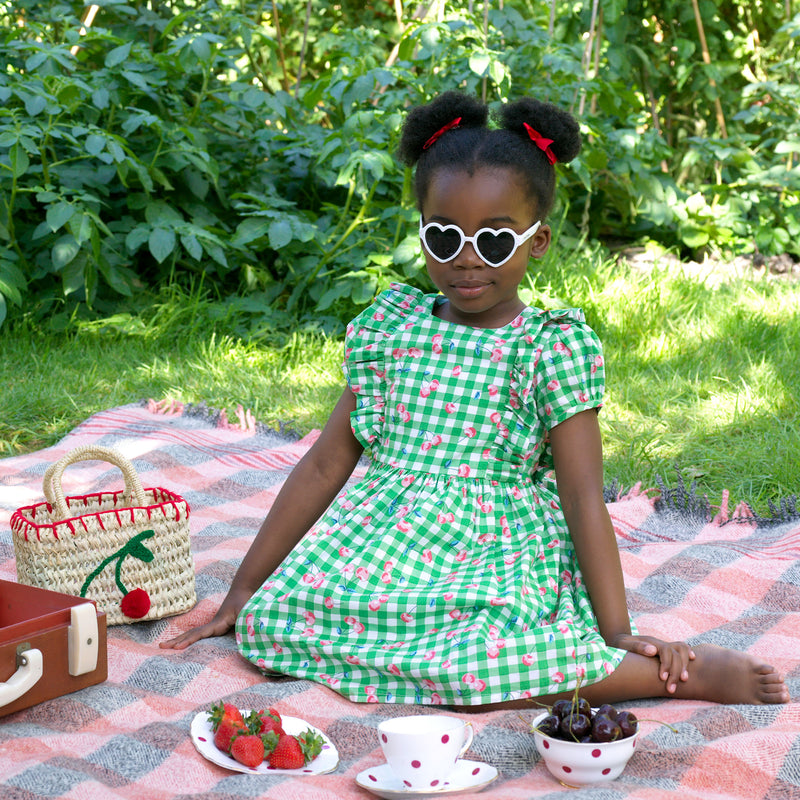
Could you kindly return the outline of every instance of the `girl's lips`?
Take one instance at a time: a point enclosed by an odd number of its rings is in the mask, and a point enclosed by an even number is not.
[[[480,282],[459,282],[452,285],[453,290],[462,297],[469,298],[480,295],[484,290],[488,288],[489,284]]]

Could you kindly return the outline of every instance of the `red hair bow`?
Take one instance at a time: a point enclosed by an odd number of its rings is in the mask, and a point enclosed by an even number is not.
[[[422,149],[425,150],[432,146],[444,133],[459,126],[462,118],[458,117],[453,120],[444,126],[431,136],[424,144]]]
[[[551,165],[555,165],[557,158],[550,147],[554,140],[543,137],[539,132],[534,129],[527,123],[523,123],[529,137],[534,144],[542,150]]]

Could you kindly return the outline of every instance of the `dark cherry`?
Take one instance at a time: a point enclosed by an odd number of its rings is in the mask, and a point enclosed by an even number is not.
[[[605,714],[601,714],[598,712],[593,719],[592,724],[592,737],[595,742],[610,742],[622,738],[622,729],[617,723]]]
[[[616,723],[621,729],[623,737],[626,738],[634,735],[638,729],[638,722],[637,718],[633,712],[625,711],[620,711],[617,715]]]
[[[560,731],[563,737],[569,739],[578,741],[590,732],[591,728],[591,722],[590,718],[583,714],[574,713],[562,718],[560,725]]]
[[[616,719],[618,712],[614,706],[610,704],[602,704],[598,709],[596,713],[598,715],[606,715],[609,719],[614,720]]]
[[[544,735],[552,737],[557,737],[559,732],[559,728],[561,720],[558,716],[551,714],[547,716],[538,724],[537,729]]]
[[[551,713],[561,719],[568,715],[572,712],[572,701],[566,699],[556,700],[551,709]]]
[[[573,711],[577,711],[577,713],[582,714],[586,716],[591,718],[592,714],[592,710],[591,705],[587,699],[579,697],[573,704]]]

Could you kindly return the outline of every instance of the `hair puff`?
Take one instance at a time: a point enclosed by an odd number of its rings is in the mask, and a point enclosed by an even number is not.
[[[397,157],[408,167],[415,167],[414,188],[418,208],[422,211],[432,181],[440,170],[461,171],[471,175],[481,169],[505,169],[513,171],[519,178],[526,194],[534,201],[537,214],[544,220],[550,212],[555,200],[556,173],[550,158],[532,141],[525,127],[526,123],[543,137],[552,140],[550,150],[559,162],[566,163],[575,158],[582,146],[578,124],[569,113],[552,104],[530,98],[523,98],[501,107],[492,117],[499,127],[489,125],[489,107],[476,97],[456,91],[447,91],[426,104],[412,109],[407,116],[401,134]],[[457,126],[447,130],[429,146],[430,138],[457,119],[461,119]]]
[[[408,114],[403,129],[398,149],[398,157],[406,166],[413,166],[420,158],[429,139],[446,125],[460,117],[459,128],[485,128],[488,120],[488,107],[476,98],[456,91],[446,91],[427,104],[413,108]]]
[[[581,137],[578,124],[574,117],[566,111],[548,102],[526,97],[502,106],[496,115],[501,126],[506,129],[518,133],[528,139],[525,122],[545,137],[553,140],[550,148],[560,163],[568,163],[577,156],[581,148]]]

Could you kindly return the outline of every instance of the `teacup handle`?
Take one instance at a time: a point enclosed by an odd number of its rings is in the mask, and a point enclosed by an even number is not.
[[[465,734],[466,740],[459,753],[457,758],[461,759],[469,749],[473,741],[474,735],[474,731],[471,722],[465,722]]]

